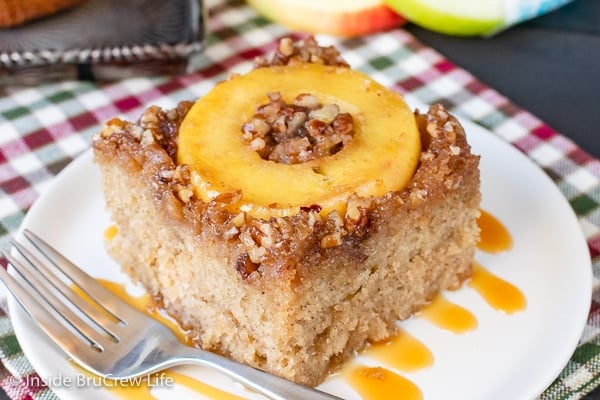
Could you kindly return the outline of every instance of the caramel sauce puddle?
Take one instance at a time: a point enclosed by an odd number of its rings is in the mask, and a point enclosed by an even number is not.
[[[390,370],[382,367],[371,367],[359,365],[349,367],[343,372],[343,376],[360,395],[363,400],[379,400],[392,398],[406,400],[419,400],[423,399],[422,392],[413,382]]]
[[[525,296],[517,287],[493,274],[478,263],[474,261],[473,268],[473,274],[468,284],[472,288],[476,290],[488,303],[491,306],[497,310],[507,314],[511,314],[525,309],[527,302]],[[481,250],[493,254],[511,250],[513,243],[512,238],[507,228],[496,218],[488,212],[481,210],[480,216],[477,222],[480,229],[480,240],[477,246]]]
[[[341,375],[364,400],[388,399],[391,394],[405,400],[423,400],[421,390],[410,380],[389,369],[407,372],[415,372],[431,366],[434,362],[434,356],[424,344],[402,329],[397,336],[381,342],[370,344],[362,353],[379,361],[388,367],[374,367],[350,363],[342,370]],[[490,306],[498,311],[509,314],[522,310],[526,307],[526,298],[520,290],[510,283],[494,275],[476,261],[473,266],[473,276],[467,284],[482,296]],[[478,322],[476,317],[468,310],[450,301],[442,294],[438,294],[416,317],[424,318],[439,328],[458,334],[462,334],[476,329]],[[480,250],[493,254],[510,250],[513,244],[511,234],[500,221],[488,212],[481,210],[481,215],[477,222],[481,231],[480,240],[477,245]],[[193,341],[189,334],[178,326],[177,322],[152,305],[152,299],[146,294],[136,297],[130,296],[122,285],[107,281],[98,280],[104,285],[131,305],[168,326],[185,343],[193,346]],[[159,380],[164,381],[165,376],[174,383],[214,400],[239,400],[243,398],[224,391],[181,373],[169,369],[149,377],[148,381]],[[155,399],[151,392],[151,385],[143,384],[137,386],[125,387],[112,387],[106,388],[119,398]],[[112,240],[118,232],[116,226],[109,226],[104,233],[105,240]]]
[[[421,316],[438,327],[458,334],[465,333],[476,329],[478,322],[476,317],[469,311],[463,307],[448,300],[444,295],[440,293],[417,315]]]
[[[498,253],[512,249],[513,241],[509,231],[498,219],[491,214],[483,210],[480,210],[481,214],[477,221],[478,226],[480,229],[480,239],[477,246],[480,250],[490,253]]]
[[[515,286],[491,273],[476,261],[473,266],[473,274],[471,279],[468,284],[472,288],[476,290],[488,303],[492,307],[497,310],[508,314],[512,314],[525,309],[527,304],[526,296]]]
[[[398,334],[390,339],[369,345],[361,354],[373,357],[389,366],[402,371],[409,372],[417,371],[433,365],[434,357],[430,350],[421,342],[404,330],[400,330]]]
[[[105,229],[104,233],[104,237],[106,241],[110,241],[114,239],[114,238],[118,233],[118,229],[116,225],[111,225]]]
[[[152,382],[168,382],[169,386],[165,386],[168,390],[172,389],[172,385],[178,385],[213,400],[245,400],[245,398],[232,394],[188,376],[170,369],[150,375],[146,381],[133,381],[134,383],[130,385],[123,385],[105,386],[104,388],[117,397],[126,400],[134,399],[138,400],[153,400],[158,399],[151,393],[155,386],[161,386]]]

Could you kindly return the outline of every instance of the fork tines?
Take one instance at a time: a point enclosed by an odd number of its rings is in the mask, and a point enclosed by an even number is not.
[[[28,230],[24,230],[23,235],[34,247],[38,256],[16,240],[12,242],[16,252],[1,252],[22,279],[17,279],[9,274],[4,268],[0,268],[0,278],[25,310],[53,340],[64,346],[67,353],[89,346],[81,346],[82,340],[96,351],[103,351],[109,341],[115,343],[119,342],[119,330],[126,322],[116,315],[121,314],[130,306],[123,301],[70,261],[37,235]]]

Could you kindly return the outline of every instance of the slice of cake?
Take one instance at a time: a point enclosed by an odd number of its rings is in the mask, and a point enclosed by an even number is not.
[[[311,37],[298,44],[284,38],[271,60],[260,59],[254,70],[221,83],[196,103],[182,102],[173,111],[150,107],[137,122],[110,120],[93,142],[95,161],[102,171],[106,201],[119,233],[106,244],[110,253],[135,281],[140,281],[168,313],[175,317],[202,347],[304,384],[317,385],[369,341],[381,341],[397,332],[397,321],[410,317],[440,290],[458,288],[469,275],[479,233],[476,222],[480,203],[478,157],[471,154],[462,126],[439,104],[422,113],[412,113],[398,95],[348,67],[333,47],[319,47]]]

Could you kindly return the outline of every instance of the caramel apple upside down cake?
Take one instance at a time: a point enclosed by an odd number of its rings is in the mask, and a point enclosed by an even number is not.
[[[479,231],[476,223],[480,202],[478,156],[472,155],[462,127],[441,105],[433,105],[426,113],[412,112],[401,96],[348,66],[334,47],[320,47],[312,37],[296,42],[283,38],[272,57],[258,59],[253,70],[220,83],[195,103],[182,102],[172,110],[149,107],[135,123],[112,118],[93,141],[95,161],[102,171],[105,198],[118,232],[107,244],[108,251],[133,279],[142,283],[152,297],[192,335],[198,346],[298,382],[316,386],[367,343],[384,340],[397,332],[397,323],[419,310],[440,290],[457,288],[470,276]]]

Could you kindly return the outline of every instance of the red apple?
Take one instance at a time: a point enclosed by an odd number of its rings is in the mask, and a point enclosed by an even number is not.
[[[249,4],[261,14],[293,30],[315,33],[322,33],[345,37],[350,37],[380,31],[396,27],[406,20],[379,0],[248,0]]]

